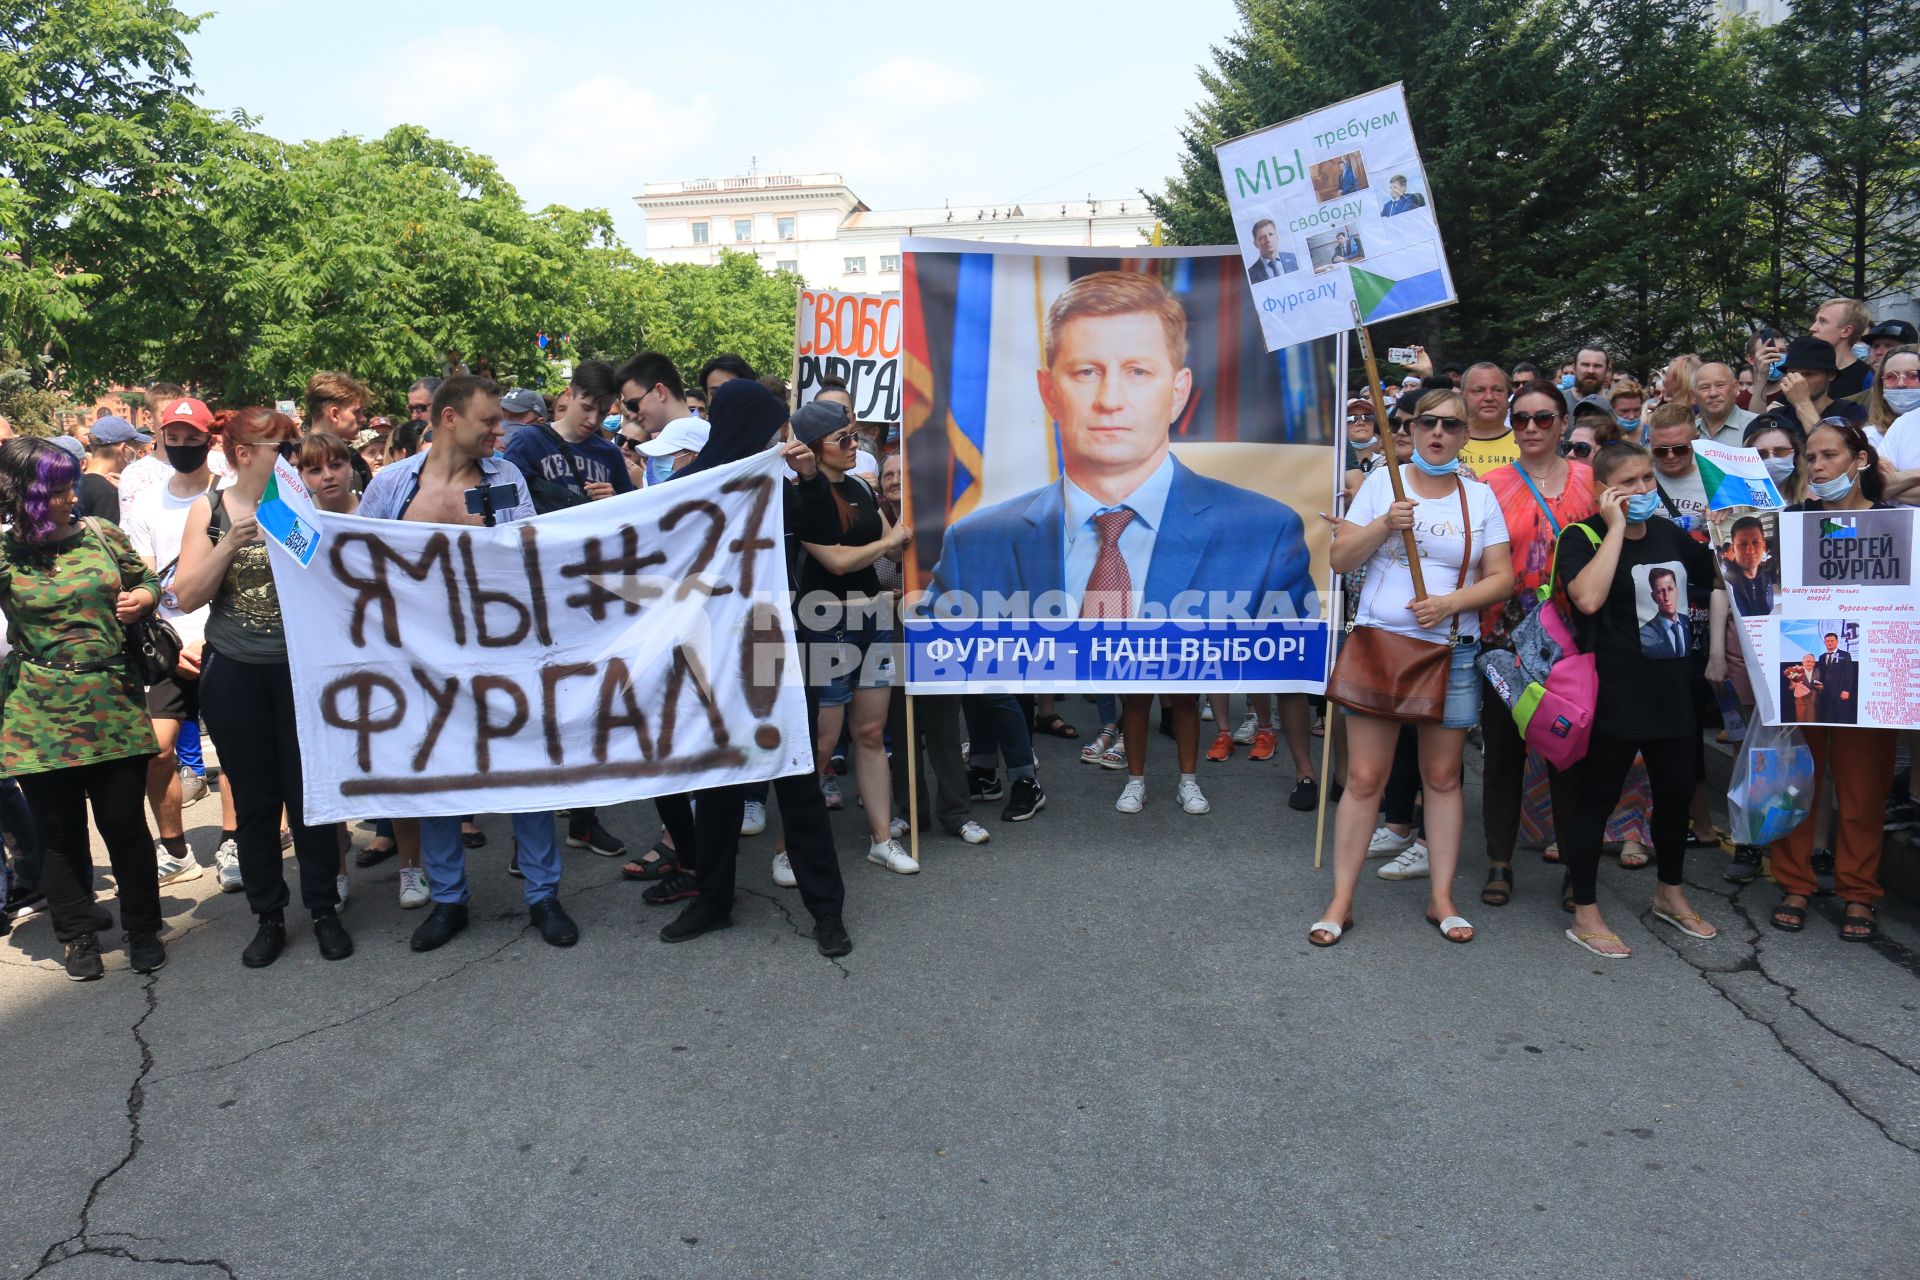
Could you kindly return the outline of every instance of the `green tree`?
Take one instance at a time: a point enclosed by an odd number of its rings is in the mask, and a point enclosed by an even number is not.
[[[208,115],[191,101],[185,39],[199,24],[162,0],[13,0],[0,24],[0,345],[21,351],[36,383],[48,380],[51,362],[62,357],[63,336],[98,296],[98,266],[118,256],[145,254],[171,221],[152,212],[176,196],[200,161]]]
[[[1768,172],[1778,188],[1782,248],[1780,301],[1797,304],[1794,311],[1771,318],[1791,324],[1805,323],[1805,302],[1834,294],[1869,300],[1912,288],[1920,272],[1920,60],[1913,55],[1920,26],[1920,0],[1795,0],[1788,17],[1765,34],[1763,93],[1793,145],[1773,154]]]

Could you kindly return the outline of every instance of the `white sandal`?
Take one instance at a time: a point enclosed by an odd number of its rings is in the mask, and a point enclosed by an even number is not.
[[[1446,941],[1458,944],[1471,943],[1477,935],[1476,927],[1469,921],[1456,915],[1451,915],[1441,920],[1434,920],[1431,916],[1427,917],[1428,923],[1433,924]],[[1459,929],[1468,930],[1468,936],[1464,938],[1454,938],[1452,932]]]
[[[1310,928],[1308,938],[1310,944],[1319,947],[1330,947],[1338,943],[1345,933],[1355,927],[1351,920],[1344,926],[1329,920],[1316,921]],[[1317,940],[1313,935],[1317,933],[1326,933],[1332,936],[1325,942]]]

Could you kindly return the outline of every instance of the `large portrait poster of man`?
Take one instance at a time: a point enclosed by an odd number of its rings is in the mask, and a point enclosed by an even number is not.
[[[907,602],[903,633],[908,688],[918,692],[1034,690],[1320,691],[1327,673],[1328,526],[1317,513],[1332,510],[1344,341],[1334,337],[1269,354],[1245,282],[1245,267],[1233,247],[1112,250],[906,240],[903,303],[905,517],[915,534],[904,571]]]

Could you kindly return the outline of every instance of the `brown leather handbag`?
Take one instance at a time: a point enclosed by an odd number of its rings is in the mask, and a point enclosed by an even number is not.
[[[1411,723],[1436,723],[1442,720],[1452,656],[1459,633],[1459,614],[1452,616],[1448,643],[1440,644],[1372,626],[1349,624],[1326,689],[1328,700],[1361,714]],[[1468,565],[1472,563],[1471,516],[1464,483],[1457,481],[1463,519],[1463,554],[1456,591],[1464,586]]]

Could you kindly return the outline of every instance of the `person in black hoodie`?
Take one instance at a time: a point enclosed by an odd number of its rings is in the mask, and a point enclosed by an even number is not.
[[[730,925],[745,788],[725,785],[695,794],[657,798],[656,806],[682,861],[681,870],[646,892],[649,902],[671,902],[683,896],[689,877],[698,896],[661,930],[662,941],[675,944]],[[772,783],[784,826],[788,856],[802,900],[815,922],[814,935],[819,952],[832,958],[850,953],[853,945],[843,923],[844,886],[824,798],[810,771],[777,779]],[[785,405],[756,381],[736,379],[717,386],[709,407],[710,434],[707,445],[673,480],[734,462],[763,451],[790,416]],[[837,521],[834,505],[808,445],[787,445],[784,455],[801,479],[784,487],[784,526],[790,546]],[[817,737],[818,691],[806,687],[808,741]],[[841,411],[834,405],[808,405],[800,412]]]

